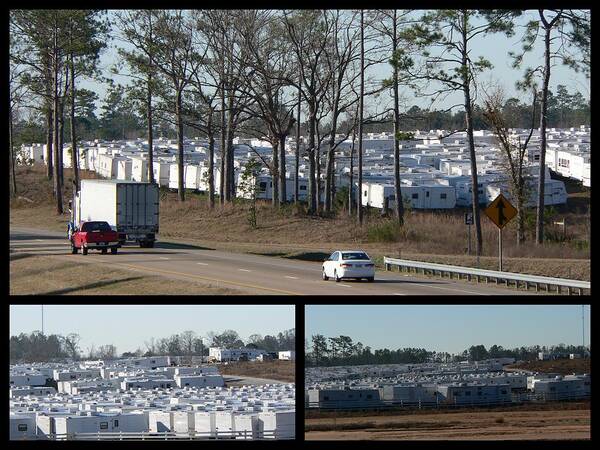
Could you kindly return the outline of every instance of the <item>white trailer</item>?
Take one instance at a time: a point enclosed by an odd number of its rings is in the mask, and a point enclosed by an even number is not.
[[[156,184],[125,181],[101,180],[81,180],[81,186],[71,203],[71,214],[72,227],[78,226],[83,221],[106,221],[115,231],[119,232],[121,241],[130,240],[138,242],[142,247],[153,247],[155,236],[159,229],[159,190]]]
[[[155,182],[161,187],[169,187],[169,175],[171,163],[169,162],[157,161],[153,161],[153,173]]]
[[[54,418],[56,433],[68,435],[78,433],[128,432],[149,432],[147,415],[142,412],[134,412],[136,413],[116,414],[109,414],[87,415],[59,417]]]
[[[151,432],[171,432],[171,416],[170,412],[166,411],[161,411],[153,410],[148,412],[149,430]]]
[[[215,431],[217,435],[222,434],[232,435],[234,429],[234,425],[232,413],[229,411],[215,411]]]
[[[24,440],[34,438],[36,435],[36,421],[35,417],[22,415],[15,415],[11,414],[9,418],[10,427],[9,430],[9,440]]]
[[[209,437],[215,437],[216,423],[215,419],[216,413],[215,411],[199,411],[194,413],[194,431],[198,433],[205,433],[209,433]]]
[[[292,410],[288,411],[258,412],[258,438],[275,438],[279,439],[283,438],[290,439],[295,439],[295,411]],[[268,432],[266,435],[264,431]]]
[[[171,431],[179,433],[188,433],[195,429],[194,424],[194,413],[191,411],[172,411],[171,414]]]
[[[253,439],[257,437],[258,427],[258,421],[257,416],[253,414],[241,413],[232,413],[233,425],[233,429],[236,439]]]
[[[132,157],[131,159],[132,163],[131,168],[131,180],[139,182],[148,182],[148,163],[146,159],[142,157]]]
[[[117,171],[116,178],[120,180],[130,181],[132,178],[132,159],[119,159],[117,162]]]

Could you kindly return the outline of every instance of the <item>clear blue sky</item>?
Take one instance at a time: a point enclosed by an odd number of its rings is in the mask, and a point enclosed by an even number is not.
[[[101,345],[112,344],[116,346],[118,352],[134,351],[139,347],[144,348],[144,342],[153,337],[157,339],[188,330],[195,331],[198,335],[205,336],[208,331],[220,332],[229,329],[236,330],[244,341],[252,334],[271,335],[295,327],[294,305],[233,305],[44,305],[44,333],[49,334],[60,334],[77,333],[81,336],[80,348],[85,351],[93,344],[97,347]],[[10,305],[10,335],[17,335],[22,332],[27,333],[41,329],[41,305]]]
[[[328,337],[346,335],[373,348],[390,348],[416,347],[453,353],[461,352],[472,345],[482,344],[489,348],[493,343],[508,348],[532,345],[554,345],[560,343],[578,345],[582,343],[581,305],[393,305],[307,305],[305,312],[305,332],[310,344],[310,336],[319,333]],[[587,346],[590,341],[590,306],[585,305],[585,340]]]
[[[472,40],[472,57],[475,61],[479,56],[483,56],[491,62],[494,67],[480,75],[479,80],[482,84],[499,83],[505,90],[507,96],[523,96],[515,90],[515,82],[522,78],[525,67],[537,66],[543,62],[543,49],[541,36],[537,41],[533,51],[526,55],[522,69],[513,69],[507,52],[512,51],[518,52],[521,48],[521,39],[523,35],[523,24],[527,21],[521,17],[517,22],[516,32],[513,37],[508,38],[500,34],[496,34]],[[570,92],[580,91],[586,99],[590,97],[590,81],[586,79],[584,75],[576,73],[564,66],[557,64],[552,69],[550,89],[555,91],[558,84],[566,85]],[[107,49],[101,57],[100,63],[105,76],[111,77],[109,68],[117,61],[117,52],[113,47],[125,45],[120,41],[113,40],[109,44],[111,48]],[[429,107],[430,99],[416,98],[408,90],[404,94],[405,100],[401,106],[407,109],[415,104],[421,107]],[[373,67],[371,71],[367,73],[367,77],[372,76],[378,79],[386,78],[392,73],[389,64],[385,63]],[[81,86],[95,91],[102,100],[106,92],[106,85],[91,81],[82,80]],[[461,95],[457,93],[449,96],[445,99],[435,104],[434,108],[446,108],[462,101]],[[118,83],[127,84],[127,77],[118,76],[114,78]],[[526,14],[527,18],[536,17],[535,12],[531,11]],[[383,95],[373,102],[378,104],[385,100]],[[116,13],[110,10],[109,16]]]

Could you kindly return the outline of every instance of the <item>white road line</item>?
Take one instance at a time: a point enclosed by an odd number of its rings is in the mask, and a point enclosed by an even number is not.
[[[471,293],[471,294],[480,295],[490,295],[484,293],[472,291],[465,290],[461,289],[457,289],[447,288],[429,285],[424,285],[414,284],[414,286],[426,288],[433,288],[458,292]]]
[[[209,264],[206,263],[199,262],[195,263],[198,265],[202,265],[206,266]]]
[[[353,286],[343,284],[339,284],[339,286],[350,288]]]
[[[45,240],[39,239],[35,239],[35,241],[42,242]]]
[[[239,271],[250,272],[251,272],[251,270],[245,269],[238,269]]]
[[[393,295],[405,295],[407,294],[401,293],[393,293]]]
[[[168,260],[171,258],[165,257],[161,257],[163,256],[159,257],[159,259]]]
[[[292,279],[298,279],[298,277],[290,276],[285,276],[285,278]]]

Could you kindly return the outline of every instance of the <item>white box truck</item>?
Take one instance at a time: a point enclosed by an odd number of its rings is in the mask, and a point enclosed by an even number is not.
[[[118,180],[87,180],[81,180],[80,190],[75,194],[70,206],[71,212],[71,218],[70,231],[79,227],[81,222],[92,221],[106,221],[114,230],[118,232],[121,244],[126,241],[135,241],[142,247],[153,247],[159,228],[159,188],[157,184]]]

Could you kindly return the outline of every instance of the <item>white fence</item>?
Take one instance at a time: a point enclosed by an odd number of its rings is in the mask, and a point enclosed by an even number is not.
[[[253,431],[249,430],[235,431],[195,432],[191,431],[187,433],[169,432],[111,432],[79,433],[40,435],[24,438],[21,440],[83,440],[104,441],[108,440],[131,441],[147,441],[151,440],[155,441],[174,440],[271,440],[275,439],[280,440],[292,440],[295,436],[295,427],[284,427],[284,430],[275,430]]]

